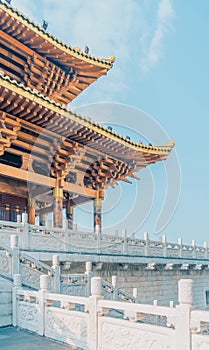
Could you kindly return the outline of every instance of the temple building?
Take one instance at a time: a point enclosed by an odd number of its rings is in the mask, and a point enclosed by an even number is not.
[[[166,146],[138,143],[115,132],[111,127],[105,127],[84,116],[74,113],[68,106],[79,94],[113,67],[114,57],[100,58],[91,55],[87,46],[83,50],[65,44],[48,32],[46,20],[39,26],[13,7],[10,0],[0,0],[0,328],[4,327],[0,335],[0,349],[10,348],[21,347],[17,342],[21,338],[24,349],[36,340],[39,348],[42,339],[37,337],[31,340],[23,335],[22,329],[59,342],[50,344],[54,349],[64,344],[64,349],[103,350],[130,350],[134,349],[153,350],[165,349],[204,350],[209,349],[209,314],[206,310],[209,306],[209,251],[207,241],[199,247],[193,239],[191,245],[184,244],[180,236],[176,242],[169,242],[165,234],[158,240],[151,240],[147,231],[141,239],[125,230],[106,234],[102,228],[102,205],[106,190],[122,181],[129,183],[137,178],[138,172],[147,166],[167,159],[174,145],[172,140]],[[85,202],[92,202],[92,220],[94,232],[79,231],[74,224],[74,210]],[[18,331],[14,337],[8,326],[18,327]]]
[[[42,26],[36,24],[13,7],[8,2],[0,1],[0,181],[0,220],[16,221],[21,213],[27,213],[30,225],[35,223],[35,217],[39,216],[40,225],[46,225],[46,214],[53,213],[54,227],[63,227],[63,209],[66,208],[66,217],[70,230],[73,226],[73,211],[79,205],[88,201],[92,201],[94,210],[94,232],[101,232],[102,226],[102,203],[105,193],[105,189],[121,181],[129,182],[139,170],[153,163],[166,159],[174,145],[173,140],[167,146],[153,146],[135,142],[114,132],[111,128],[104,127],[84,116],[78,115],[68,108],[68,104],[80,94],[86,88],[112,68],[114,61],[114,57],[104,58],[98,58],[89,54],[87,49],[74,48],[65,44],[49,33],[45,21]]]

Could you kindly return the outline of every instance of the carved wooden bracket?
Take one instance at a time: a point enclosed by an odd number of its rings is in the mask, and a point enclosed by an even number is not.
[[[0,112],[0,155],[3,155],[5,151],[5,149],[10,147],[12,143],[12,141],[16,139],[17,137],[17,133],[20,129],[20,122],[14,119],[11,119],[7,117],[5,112]]]
[[[71,170],[75,168],[77,164],[81,162],[81,160],[85,153],[85,150],[78,143],[74,142],[70,142],[64,139],[63,139],[61,144],[58,146],[52,162],[53,166],[51,170],[51,175],[57,178],[57,179],[61,179],[64,180],[66,176]]]
[[[112,159],[108,157],[101,159],[98,160],[89,167],[85,174],[84,181],[85,186],[90,187],[96,190],[106,188],[109,184],[113,185],[117,183],[119,180],[130,183],[130,181],[125,177],[130,175],[130,171],[129,166],[121,161]]]
[[[27,62],[24,67],[24,81],[31,89],[35,89],[39,91],[44,95],[60,103],[68,103],[70,98],[66,98],[66,92],[70,86],[76,82],[77,78],[76,72],[74,68],[69,68],[68,72],[63,70],[49,61],[45,58],[34,54],[33,56],[27,56]]]

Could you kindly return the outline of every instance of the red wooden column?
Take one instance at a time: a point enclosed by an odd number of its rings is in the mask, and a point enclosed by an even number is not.
[[[54,211],[53,209],[54,217],[54,227],[61,228],[62,228],[62,222],[63,204],[63,189],[57,186],[58,187],[55,187],[53,191],[54,203]]]

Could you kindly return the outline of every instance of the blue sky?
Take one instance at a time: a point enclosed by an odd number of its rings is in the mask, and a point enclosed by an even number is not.
[[[104,102],[124,104],[145,112],[153,120],[157,121],[168,135],[168,139],[174,139],[176,144],[175,149],[180,164],[182,188],[176,212],[160,234],[167,234],[169,240],[174,242],[180,234],[186,243],[195,238],[199,244],[208,239],[209,217],[209,163],[208,159],[209,149],[208,139],[209,121],[209,49],[208,42],[209,30],[208,26],[209,4],[207,0],[198,1],[192,0],[108,0],[104,2],[96,0],[69,0],[61,2],[57,0],[13,0],[13,4],[40,24],[42,17],[49,22],[48,30],[73,46],[89,46],[91,53],[101,57],[116,56],[114,67],[107,76],[102,78],[80,95],[70,107],[86,114],[90,111],[95,119],[110,123],[110,119],[99,116],[99,104]],[[162,164],[155,165],[140,174],[141,179],[139,184],[125,185],[118,189],[109,191],[107,195],[112,204],[117,196],[121,198],[121,206],[117,205],[116,212],[108,211],[108,199],[104,205],[105,209],[104,224],[117,222],[124,213],[134,200],[138,187],[136,216],[147,206],[146,214],[140,225],[136,225],[137,234],[141,237],[144,231],[149,231],[153,239],[158,239],[159,234],[154,234],[157,218],[165,198],[168,185],[166,179],[168,172],[171,180],[169,182],[170,192],[178,192],[178,186],[175,182],[176,172],[175,167],[179,166],[175,155],[169,173]],[[124,126],[120,126],[121,121],[140,135],[143,128],[138,117],[131,113],[126,118],[126,108],[118,113],[113,104],[109,118],[113,110],[117,113],[114,119],[115,128],[122,132],[126,133]],[[126,223],[129,234],[134,231],[134,227],[129,227],[130,217]],[[82,107],[93,103],[96,104],[96,108]],[[78,212],[76,219],[83,216],[83,212]],[[162,143],[168,140],[159,132],[162,137]],[[152,142],[152,137],[144,136]],[[135,137],[134,132],[130,131],[130,135]],[[89,215],[87,220],[89,224],[91,219]],[[83,207],[87,212],[91,209]],[[104,105],[100,105],[104,111]]]

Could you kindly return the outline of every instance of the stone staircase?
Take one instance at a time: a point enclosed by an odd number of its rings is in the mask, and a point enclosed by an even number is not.
[[[11,279],[0,274],[0,327],[2,327],[7,326],[12,324],[12,286],[13,284]]]
[[[10,238],[11,239],[10,246],[0,243],[0,327],[8,325],[11,325],[12,296],[13,276],[19,274],[21,275],[22,286],[27,289],[36,290],[40,290],[40,279],[41,275],[47,275],[49,278],[51,291],[57,293],[85,297],[90,295],[91,287],[91,280],[94,276],[91,262],[86,262],[86,271],[81,274],[75,274],[61,273],[61,269],[58,255],[53,255],[52,261],[51,265],[42,262],[30,256],[30,252],[26,253],[21,251],[18,246],[18,235],[11,235]],[[102,283],[103,295],[105,299],[112,300],[128,301],[133,303],[137,301],[137,298],[123,291],[117,287],[117,277],[113,275],[112,284],[102,279]]]

